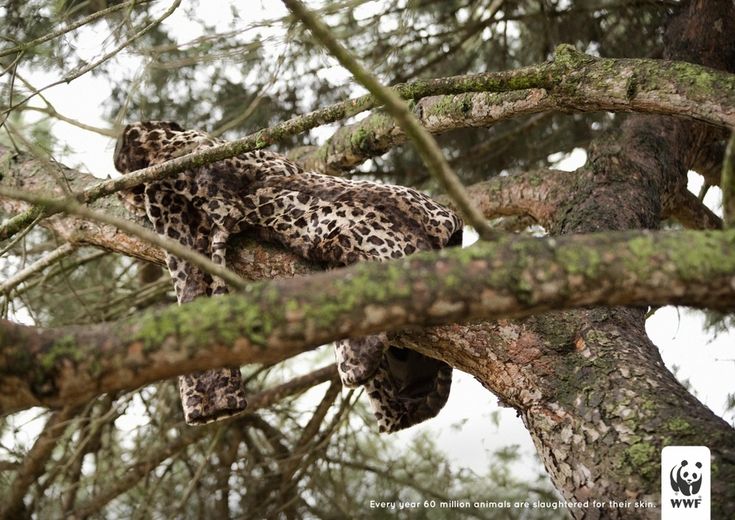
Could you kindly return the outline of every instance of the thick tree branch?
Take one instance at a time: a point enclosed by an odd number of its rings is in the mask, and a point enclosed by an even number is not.
[[[473,92],[427,97],[417,102],[413,108],[413,113],[431,133],[441,133],[457,128],[490,126],[497,122],[521,115],[552,111],[585,112],[611,111],[618,112],[632,111],[666,114],[704,119],[713,124],[710,117],[703,114],[711,105],[695,113],[691,104],[695,101],[681,99],[677,93],[679,83],[696,74],[695,69],[687,70],[688,64],[642,60],[593,60],[582,66],[588,56],[571,51],[574,60],[581,59],[580,66],[563,78],[561,84],[504,92]],[[376,113],[357,123],[340,128],[323,146],[301,150],[297,159],[309,168],[330,173],[335,173],[353,168],[367,159],[382,154],[406,140],[404,132],[386,114]],[[735,116],[731,103],[735,101],[734,96],[714,110],[726,118],[718,124],[733,127]],[[719,83],[706,81],[713,99],[718,94]],[[647,77],[651,63],[662,66],[653,77]],[[602,67],[613,64],[608,76],[603,76]],[[730,83],[722,87],[733,89],[735,84]],[[558,51],[570,52],[568,48],[561,47]],[[638,77],[648,78],[642,85]]]
[[[697,196],[685,189],[681,189],[671,200],[670,207],[665,208],[664,217],[671,216],[684,226],[690,229],[722,229],[723,225],[722,219],[700,201]]]
[[[132,389],[147,383],[196,370],[250,363],[274,363],[338,338],[363,335],[402,328],[451,323],[464,320],[518,317],[546,311],[593,305],[680,304],[729,310],[735,308],[735,230],[723,232],[683,232],[673,233],[623,232],[555,238],[508,238],[495,243],[481,243],[470,248],[421,253],[402,260],[380,264],[369,263],[295,279],[250,284],[243,293],[144,313],[132,319],[94,326],[42,330],[3,321],[0,330],[0,413],[10,413],[33,405],[57,406],[82,402],[103,392]]]
[[[412,113],[430,133],[439,134],[460,128],[473,127],[488,127],[498,122],[523,115],[562,109],[558,100],[545,89],[537,88],[507,92],[485,92],[425,97],[411,106]],[[353,168],[370,158],[384,154],[392,148],[406,142],[406,134],[389,115],[377,110],[368,117],[356,123],[341,127],[322,146],[304,147],[289,155],[309,169],[336,175]]]
[[[487,219],[511,216],[526,216],[531,217],[540,224],[546,226],[552,221],[556,212],[567,199],[576,184],[585,182],[592,174],[583,169],[572,172],[545,169],[525,172],[509,176],[499,176],[468,186],[468,192],[473,203]],[[454,203],[446,197],[437,197],[440,202],[452,208]]]
[[[513,215],[532,219],[545,226],[578,185],[589,180],[590,173],[582,169],[574,172],[547,170],[532,171],[507,177],[497,177],[468,187],[469,196],[487,219]],[[42,221],[41,225],[50,230],[59,238],[77,246],[90,245],[114,252],[160,264],[164,264],[164,251],[155,245],[128,234],[114,226],[67,215],[56,215]],[[308,262],[278,245],[256,242],[239,236],[233,240],[233,247],[228,248],[228,266],[243,278],[253,280],[301,275],[320,270],[320,266]],[[0,187],[21,185],[33,192],[61,193],[57,184],[37,160],[22,155],[9,160],[10,151],[0,147],[0,161],[5,160],[11,164],[0,183]],[[674,217],[688,227],[698,229],[721,229],[721,220],[692,197],[687,200],[676,200]],[[103,198],[90,205],[98,212],[126,219],[135,219],[116,198]],[[63,175],[77,191],[97,181],[91,175],[64,168]],[[26,202],[0,197],[0,209],[8,213],[23,212],[30,207]],[[439,197],[438,201],[451,206],[451,200]]]
[[[561,110],[585,110],[634,111],[672,115],[704,121],[719,126],[735,128],[735,75],[688,63],[630,59],[599,59],[579,53],[568,46],[559,46],[556,61],[511,71],[418,81],[393,88],[403,98],[417,100],[428,96],[461,94],[472,92],[500,92],[544,89],[543,95],[553,94]],[[115,179],[104,181],[77,194],[76,199],[82,203],[88,203],[123,189],[128,189],[139,184],[156,180],[248,151],[268,146],[288,136],[374,108],[378,104],[372,96],[363,96],[295,118],[237,140],[214,147],[195,154],[190,154]],[[47,217],[57,212],[36,207],[0,225],[0,240],[6,239],[24,228],[40,215]],[[525,97],[532,94],[522,92],[515,95]]]
[[[515,215],[528,215],[543,224],[561,202],[574,173],[549,170],[540,170],[508,177],[499,177],[467,187],[471,199],[487,218]],[[163,250],[116,227],[102,222],[86,220],[74,216],[60,214],[41,221],[41,225],[51,231],[60,238],[76,245],[90,245],[159,264],[165,263]],[[255,242],[241,238],[228,248],[228,266],[244,279],[259,279],[290,276],[316,271],[321,268],[276,245]],[[15,157],[4,178],[0,180],[0,187],[22,185],[29,193],[41,192],[58,195],[62,192],[36,159],[22,155]],[[135,219],[116,198],[105,198],[92,203],[91,207],[99,213],[130,220]],[[97,180],[90,175],[64,168],[64,177],[77,189],[82,190]],[[8,213],[21,213],[29,209],[30,205],[20,200],[0,197],[0,208]],[[10,151],[0,146],[0,161],[6,160]],[[439,197],[440,202],[451,206],[451,199]]]
[[[569,500],[604,500],[617,496],[660,502],[660,449],[667,445],[709,445],[719,478],[712,480],[713,516],[733,517],[733,491],[735,430],[691,395],[665,367],[657,350],[646,334],[643,308],[598,307],[575,311],[537,315],[525,322],[540,342],[527,337],[517,343],[519,351],[547,385],[529,388],[540,395],[539,405],[518,410],[557,489]],[[680,119],[634,115],[595,140],[588,150],[588,167],[596,172],[592,181],[572,195],[550,231],[565,234],[660,227],[662,214],[676,205],[672,200],[685,189],[687,169],[695,166],[699,149],[720,138],[720,130]],[[732,72],[735,65],[735,47],[730,36],[735,28],[735,7],[730,0],[693,0],[682,3],[680,15],[670,22],[664,55],[724,68]],[[574,518],[653,518],[653,510],[602,506],[571,511]],[[708,255],[713,250],[703,243],[692,244],[690,253]],[[664,267],[670,260],[653,256],[650,261]]]
[[[477,377],[480,382],[498,397],[503,405],[525,410],[541,405],[551,392],[547,390],[554,386],[544,377],[556,361],[557,352],[544,343],[543,339],[526,323],[514,320],[498,320],[427,328],[421,330],[399,331],[388,334],[391,341],[430,356],[436,356],[436,352],[442,352],[442,358],[454,367]]]

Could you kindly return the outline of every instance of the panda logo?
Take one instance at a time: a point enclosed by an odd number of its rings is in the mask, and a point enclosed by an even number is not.
[[[680,492],[685,496],[695,495],[699,492],[702,482],[702,462],[696,462],[693,467],[689,466],[688,460],[682,460],[681,464],[674,466],[670,473],[670,481],[672,489],[676,492]]]

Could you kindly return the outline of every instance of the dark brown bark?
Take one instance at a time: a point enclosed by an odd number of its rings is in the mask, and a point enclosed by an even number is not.
[[[687,392],[664,367],[657,350],[645,333],[643,308],[600,308],[538,316],[500,331],[518,339],[506,346],[507,358],[480,375],[484,383],[506,401],[518,409],[557,488],[568,500],[599,502],[637,500],[660,503],[660,449],[666,445],[709,445],[717,471],[712,483],[713,518],[733,518],[735,512],[735,430]],[[564,234],[631,229],[656,229],[668,208],[674,207],[686,181],[687,169],[695,166],[700,150],[721,138],[721,132],[703,125],[659,117],[630,116],[618,134],[599,140],[590,154],[588,170],[593,174],[566,203],[567,210],[559,213],[551,229],[558,234]],[[733,71],[735,67],[735,5],[729,0],[691,1],[669,28],[667,57],[690,60]],[[659,511],[641,508],[597,507],[591,502],[589,507],[573,510],[575,518],[658,518]]]

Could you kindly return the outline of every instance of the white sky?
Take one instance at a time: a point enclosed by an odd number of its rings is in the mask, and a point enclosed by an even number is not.
[[[524,457],[515,467],[517,474],[532,477],[540,467],[533,459],[534,449],[527,432],[513,410],[499,409],[501,419],[498,427],[490,419],[491,412],[498,410],[497,399],[468,375],[456,371],[449,403],[437,418],[392,436],[400,443],[427,429],[458,465],[480,472],[488,467],[488,454],[503,446],[519,444]],[[717,413],[723,416],[727,392],[733,390],[730,383],[735,375],[735,337],[733,333],[722,335],[715,339],[702,332],[702,313],[666,307],[658,311],[646,324],[651,339],[661,348],[662,356],[668,367],[679,366],[679,380],[689,380],[700,399]],[[102,120],[103,106],[109,89],[103,81],[88,75],[48,90],[44,94],[61,114],[94,126],[107,127],[108,123]],[[71,155],[58,158],[69,166],[79,167],[100,177],[115,176],[111,157],[114,146],[113,140],[83,131],[65,123],[58,122],[53,125],[55,135],[74,150]],[[240,8],[240,16],[274,18],[284,13],[281,1],[250,2],[246,12]],[[242,6],[240,1],[205,2],[208,8],[197,13],[205,12],[208,21],[226,30],[230,4]],[[197,27],[181,10],[166,21],[166,25],[175,25],[183,42],[198,36]],[[31,411],[17,416],[16,425],[25,424],[15,440],[24,443],[32,442],[39,430],[39,421],[27,422],[38,411]],[[555,157],[559,169],[572,170],[585,162],[584,150],[578,149],[565,157]],[[30,73],[25,73],[37,87],[59,79],[52,74]],[[719,211],[718,190],[712,189],[705,202],[713,209]],[[80,33],[83,50],[93,55],[98,41],[84,43],[84,33]],[[690,173],[690,189],[696,193],[702,178]],[[131,416],[127,427],[134,427],[139,420]],[[733,424],[735,420],[732,413],[726,419]],[[10,443],[13,439],[2,438],[3,443]],[[159,5],[162,11],[167,4]]]

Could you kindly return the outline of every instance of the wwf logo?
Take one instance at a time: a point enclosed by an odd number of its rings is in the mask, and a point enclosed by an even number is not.
[[[680,464],[673,465],[669,475],[671,488],[676,492],[688,497],[699,493],[702,483],[702,462],[697,462],[691,466],[687,460],[682,460]]]
[[[662,449],[662,456],[660,469],[661,485],[661,520],[711,520],[711,457],[710,450],[704,446],[667,446]]]

